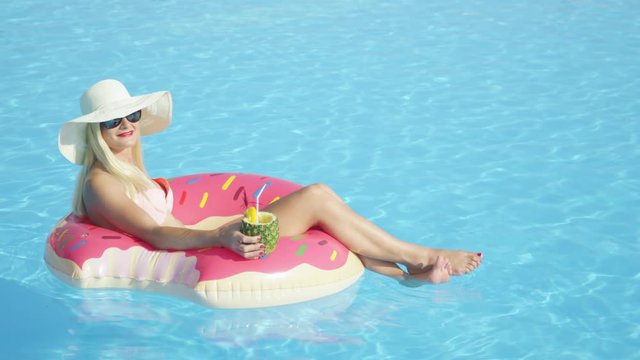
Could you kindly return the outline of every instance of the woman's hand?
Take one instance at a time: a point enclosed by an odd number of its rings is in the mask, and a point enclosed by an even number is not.
[[[264,244],[262,244],[260,236],[249,236],[245,235],[240,232],[240,222],[235,221],[220,227],[220,235],[222,243],[221,245],[226,248],[247,259],[257,259],[264,255]]]

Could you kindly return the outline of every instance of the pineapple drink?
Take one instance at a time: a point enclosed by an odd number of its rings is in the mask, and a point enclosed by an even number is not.
[[[241,224],[241,232],[246,235],[251,236],[261,236],[262,242],[265,246],[265,255],[270,253],[276,248],[279,237],[279,229],[277,217],[272,213],[260,211],[259,214],[255,208],[251,207],[246,210],[246,212]]]

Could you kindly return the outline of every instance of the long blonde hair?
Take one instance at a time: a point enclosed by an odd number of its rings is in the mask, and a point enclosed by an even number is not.
[[[86,210],[83,197],[85,183],[88,175],[92,167],[98,162],[105,168],[107,172],[115,177],[123,184],[126,195],[133,200],[136,194],[153,187],[152,180],[146,175],[146,171],[144,167],[142,149],[140,140],[133,146],[134,165],[129,164],[120,160],[115,156],[102,137],[100,123],[88,123],[86,129],[87,147],[85,151],[82,170],[79,172],[72,205],[74,214],[79,215],[86,215]]]

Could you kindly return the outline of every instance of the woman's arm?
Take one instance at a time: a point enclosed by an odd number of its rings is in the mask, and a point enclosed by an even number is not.
[[[202,230],[186,228],[176,221],[176,226],[159,225],[142,209],[126,196],[123,185],[111,175],[104,172],[96,172],[87,179],[84,190],[84,200],[89,218],[98,225],[113,228],[134,236],[146,242],[159,249],[168,249],[179,250],[209,247],[225,247],[246,258],[258,258],[264,247],[260,242],[259,237],[246,236],[240,232],[240,221],[234,221],[210,230]]]

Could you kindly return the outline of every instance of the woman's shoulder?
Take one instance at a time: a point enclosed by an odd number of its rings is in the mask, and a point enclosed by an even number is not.
[[[114,176],[108,172],[100,168],[92,168],[88,173],[85,181],[84,188],[85,195],[88,192],[92,194],[115,194],[118,190],[122,191],[123,189],[122,183]]]

